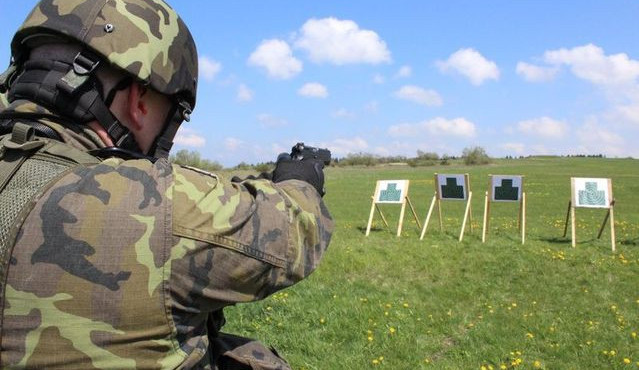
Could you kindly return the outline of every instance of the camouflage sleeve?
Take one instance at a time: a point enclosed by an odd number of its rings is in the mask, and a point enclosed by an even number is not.
[[[0,111],[4,110],[5,108],[9,106],[9,102],[8,101],[7,96],[5,93],[1,93],[0,91]]]
[[[200,287],[190,286],[190,296],[195,289],[208,299],[226,302],[238,302],[260,299],[278,290],[291,285],[308,276],[317,266],[328,245],[333,228],[333,222],[321,198],[311,185],[297,180],[284,181],[276,184],[266,179],[246,180],[240,183],[231,182],[221,177],[174,165],[174,182],[172,190],[173,210],[173,233],[177,238],[176,245],[183,245],[185,258],[175,264],[172,274],[181,274],[187,279],[196,279]]]

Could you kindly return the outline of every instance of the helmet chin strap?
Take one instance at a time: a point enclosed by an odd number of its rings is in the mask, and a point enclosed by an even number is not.
[[[169,113],[160,133],[156,138],[148,152],[149,155],[155,158],[168,158],[170,150],[173,144],[173,140],[182,122],[190,120],[190,115],[192,111],[190,106],[185,100],[178,99],[173,105]]]
[[[77,54],[72,63],[66,61],[48,60],[28,60],[23,64],[23,68],[12,82],[9,91],[9,100],[26,99],[40,104],[58,113],[74,122],[85,123],[95,120],[103,127],[116,146],[125,150],[142,153],[132,134],[111,112],[104,100],[102,93],[102,85],[95,75],[94,70],[100,63],[99,59],[84,51]],[[123,89],[122,81],[114,89]],[[112,94],[109,94],[108,100],[112,100]],[[132,79],[125,79],[129,84]]]

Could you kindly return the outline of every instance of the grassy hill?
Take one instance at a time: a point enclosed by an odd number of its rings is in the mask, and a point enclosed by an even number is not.
[[[295,369],[478,369],[523,368],[567,369],[638,368],[639,357],[639,161],[628,159],[574,158],[533,158],[499,161],[487,166],[332,168],[327,169],[327,203],[336,221],[336,230],[328,252],[318,271],[305,281],[256,304],[241,305],[227,310],[228,323],[225,331],[257,338],[277,348]],[[377,215],[370,236],[364,235],[376,181],[383,179],[411,179],[409,194],[422,224],[434,192],[433,173],[469,173],[471,179],[473,232],[458,240],[465,204],[447,201],[442,205],[444,229],[441,233],[435,212],[423,241],[419,239],[420,231],[409,209],[406,213],[402,237],[395,236],[400,206],[381,207],[391,226],[387,229]],[[562,238],[570,192],[570,177],[611,177],[614,186],[617,253],[611,253],[609,226],[600,240],[596,238],[606,210],[577,208],[577,247],[572,249],[569,238]],[[489,173],[525,175],[524,188],[527,194],[527,242],[522,246],[518,229],[516,204],[494,204],[491,211],[491,231],[485,244],[481,242],[482,220]]]

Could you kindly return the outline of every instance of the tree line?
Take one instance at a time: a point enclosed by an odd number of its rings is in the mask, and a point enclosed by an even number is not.
[[[491,163],[491,159],[483,148],[478,146],[464,148],[461,157],[445,155],[440,156],[434,152],[426,152],[418,149],[416,157],[396,156],[383,156],[367,153],[357,153],[349,154],[341,158],[336,158],[331,162],[331,166],[337,166],[341,167],[350,166],[372,166],[388,164],[401,164],[413,167],[441,165],[449,165],[455,162],[459,162],[469,165],[481,165]],[[219,171],[225,168],[219,162],[202,158],[199,152],[183,149],[170,156],[169,160],[174,163],[199,168],[211,172]],[[275,166],[275,162],[271,161],[254,164],[250,164],[243,162],[228,169],[235,170],[253,170],[259,172],[264,172],[271,171]]]

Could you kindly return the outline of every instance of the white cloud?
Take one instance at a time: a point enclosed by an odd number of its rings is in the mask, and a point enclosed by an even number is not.
[[[377,101],[371,101],[367,103],[366,103],[364,107],[364,110],[367,112],[374,113],[378,112],[379,108],[379,102]]]
[[[523,77],[526,81],[533,82],[542,82],[551,81],[555,76],[559,69],[555,67],[544,67],[538,66],[523,62],[518,62],[516,68],[516,72]]]
[[[323,84],[312,82],[314,83],[307,83],[302,86],[298,91],[298,95],[313,98],[325,98],[329,95],[327,89]]]
[[[459,49],[454,53],[445,61],[438,61],[437,65],[442,72],[446,73],[450,71],[461,74],[469,79],[472,84],[477,86],[482,84],[486,80],[490,79],[499,80],[500,71],[495,63],[484,58],[479,52],[471,48]]]
[[[612,115],[612,119],[622,123],[626,123],[632,126],[639,128],[639,101],[638,103],[627,105],[621,105],[614,107]]]
[[[359,28],[358,24],[350,20],[342,20],[332,17],[320,19],[309,19],[302,27],[294,43],[295,47],[305,50],[308,54],[309,59],[316,63],[328,63],[339,65],[361,63],[375,64],[391,61],[390,53],[384,41],[380,39],[376,32]]]
[[[252,101],[253,99],[254,93],[249,87],[244,84],[240,84],[237,89],[237,97],[236,95],[237,100],[241,102],[245,102]]]
[[[249,65],[260,67],[265,69],[269,77],[280,79],[288,79],[294,77],[302,71],[303,67],[302,62],[293,56],[291,48],[285,41],[274,39],[264,40],[250,56],[248,60]]]
[[[355,113],[352,112],[344,108],[342,108],[332,112],[331,116],[334,118],[338,118],[351,119],[356,117]]]
[[[639,76],[639,61],[630,59],[627,54],[623,53],[611,55],[605,55],[603,49],[593,44],[588,44],[583,46],[575,47],[571,49],[562,49],[547,51],[544,54],[544,62],[554,65],[567,65],[576,76],[597,85],[635,84]]]
[[[404,65],[399,69],[395,76],[397,78],[406,78],[411,76],[412,74],[412,69],[410,66]]]
[[[396,98],[410,101],[419,104],[429,106],[441,106],[443,103],[442,99],[436,91],[432,90],[427,90],[417,86],[409,85],[403,86],[393,94]]]
[[[501,145],[502,149],[509,152],[513,152],[516,154],[522,155],[524,153],[525,149],[525,145],[522,143],[505,143]]]
[[[622,136],[606,127],[601,126],[594,120],[589,120],[577,130],[577,138],[582,146],[583,154],[605,154],[611,156],[626,156],[634,150],[625,146],[625,141]]]
[[[568,132],[569,127],[565,122],[556,120],[548,117],[542,117],[534,119],[521,121],[517,123],[517,127],[520,132],[526,135],[539,136],[547,138],[552,138],[556,139],[561,138]]]
[[[211,81],[215,79],[216,75],[221,71],[222,65],[218,62],[205,56],[201,56],[198,60],[199,72],[201,78],[207,81]]]
[[[232,151],[234,151],[240,148],[244,143],[242,140],[235,138],[231,137],[227,137],[224,141],[224,146],[227,150]]]
[[[463,118],[447,119],[440,117],[429,120],[413,124],[409,123],[390,126],[388,132],[392,136],[400,136],[415,137],[424,134],[443,136],[471,137],[475,136],[476,128],[474,123]]]
[[[288,125],[288,121],[284,119],[272,116],[272,115],[264,113],[265,114],[258,114],[257,119],[260,123],[262,127],[269,128],[273,128],[282,127]]]
[[[336,139],[329,143],[324,145],[330,150],[334,156],[344,156],[350,153],[357,153],[366,151],[369,147],[368,143],[360,137],[353,138],[342,138]]]
[[[188,147],[193,147],[197,148],[204,147],[206,143],[206,139],[195,131],[191,129],[182,126],[178,131],[174,140],[175,143],[181,145]]]

